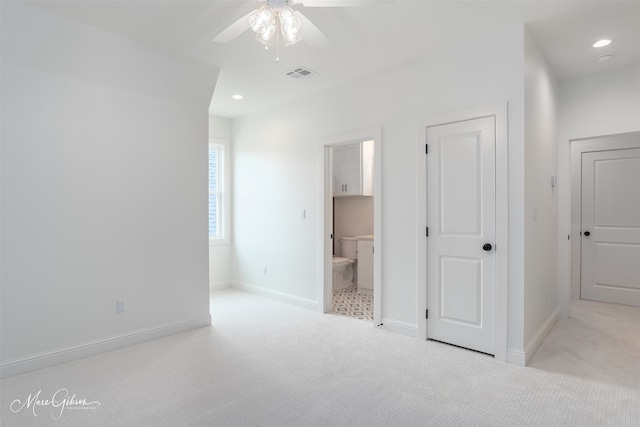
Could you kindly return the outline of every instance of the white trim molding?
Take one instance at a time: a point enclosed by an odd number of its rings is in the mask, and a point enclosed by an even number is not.
[[[385,330],[405,336],[412,338],[417,338],[417,325],[410,323],[397,320],[389,319],[382,319],[381,324],[376,324],[379,328]]]
[[[549,334],[558,320],[559,318],[559,312],[560,308],[556,307],[554,311],[547,319],[528,343],[523,350],[508,349],[506,362],[523,367],[527,365],[544,340]]]
[[[255,294],[269,298],[300,307],[314,311],[319,311],[319,302],[281,292],[257,286],[244,283],[234,282],[232,287],[235,289],[246,292]]]
[[[232,282],[226,282],[210,283],[209,286],[210,292],[220,290],[229,289],[233,287],[233,286]]]
[[[526,364],[526,357],[524,351],[521,350],[507,349],[506,362],[511,364],[524,367]]]
[[[554,311],[547,319],[543,324],[525,347],[524,352],[524,361],[525,365],[528,364],[532,357],[540,346],[544,340],[549,334],[556,323],[559,317],[559,306]]]
[[[508,104],[504,102],[463,110],[428,116],[418,121],[416,152],[418,177],[416,198],[418,206],[417,216],[420,230],[424,230],[427,226],[427,159],[425,153],[425,145],[427,138],[427,127],[486,117],[495,117],[496,153],[496,272],[494,342],[494,356],[496,360],[509,362],[507,346],[508,322],[508,228],[508,185],[509,181],[508,142]],[[424,315],[427,305],[427,238],[421,233],[417,233],[418,237],[417,264],[418,268],[417,307],[417,338],[424,340],[428,338],[427,327],[428,321]]]
[[[75,360],[105,352],[144,342],[211,325],[211,315],[199,318],[180,322],[170,323],[150,328],[141,329],[101,339],[84,342],[76,345],[69,346],[6,361],[0,364],[0,378],[3,378]]]

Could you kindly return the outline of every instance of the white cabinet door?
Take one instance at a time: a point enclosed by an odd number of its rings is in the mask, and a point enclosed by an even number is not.
[[[339,146],[333,148],[333,175],[334,185],[333,194],[335,197],[339,196],[343,196],[345,192],[345,185],[346,177],[345,179],[346,169],[346,157],[345,146]]]
[[[334,148],[334,196],[345,196],[361,194],[361,147],[359,143],[353,144],[339,146]]]
[[[429,232],[427,261],[428,267],[428,338],[487,353],[494,354],[494,336],[496,261],[494,253],[495,241],[495,133],[494,116],[427,128],[428,149],[427,202]]]
[[[358,240],[357,281],[358,290],[361,288],[373,291],[374,261],[374,250],[373,241],[367,240]]]
[[[373,141],[362,142],[333,147],[334,197],[349,196],[371,196],[373,187]]]
[[[344,163],[346,167],[344,173],[345,195],[362,195],[362,167],[361,144],[355,144],[344,149]]]
[[[640,306],[640,189],[640,148],[582,153],[582,185],[581,298],[616,303]]]

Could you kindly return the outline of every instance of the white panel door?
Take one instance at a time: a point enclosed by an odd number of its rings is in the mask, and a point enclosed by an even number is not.
[[[582,198],[581,275],[581,298],[586,299],[640,306],[640,148],[582,153]]]
[[[428,320],[427,331],[428,338],[487,353],[494,354],[495,282],[496,273],[495,242],[495,117],[486,117],[427,128],[428,151],[427,162],[427,194],[429,235],[427,239]]]

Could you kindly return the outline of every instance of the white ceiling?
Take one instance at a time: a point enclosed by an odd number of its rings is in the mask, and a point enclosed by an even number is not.
[[[317,7],[293,6],[315,24],[331,42],[331,47],[321,51],[314,50],[303,42],[279,50],[280,63],[276,63],[274,49],[266,52],[250,30],[225,45],[211,40],[229,25],[261,4],[258,0],[132,0],[73,0],[69,1],[41,0],[32,2],[43,8],[97,27],[141,41],[167,51],[216,66],[221,70],[210,108],[211,114],[232,118],[255,112],[276,104],[450,49],[467,40],[498,31],[507,26],[525,23],[560,80],[602,72],[640,62],[640,0],[626,1],[586,1],[582,0],[536,1],[512,0],[503,1],[415,0],[396,0],[387,4],[356,7]],[[285,76],[285,72],[300,65],[319,74],[310,79],[298,80]],[[596,51],[591,45],[599,39],[607,37],[614,41],[610,46]],[[606,51],[616,55],[608,62],[598,63],[594,59]],[[231,98],[237,92],[245,98],[239,102]]]

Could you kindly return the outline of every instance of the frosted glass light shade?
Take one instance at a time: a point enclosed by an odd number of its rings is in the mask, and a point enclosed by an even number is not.
[[[277,31],[281,31],[285,46],[296,43],[302,39],[300,32],[301,25],[301,21],[292,9],[287,6],[280,8],[273,8],[268,5],[265,5],[251,13],[249,17],[249,24],[251,29],[256,32],[256,39],[267,46],[273,46],[274,42],[274,37]]]
[[[265,26],[264,31],[256,34],[256,39],[262,43],[268,46],[273,46],[274,42],[274,37],[277,27],[275,23]]]
[[[257,33],[263,33],[271,23],[275,25],[276,19],[275,15],[272,9],[268,6],[264,6],[254,11],[250,16],[249,19],[250,28]]]
[[[282,34],[284,39],[285,45],[290,45],[296,43],[302,39],[300,34],[301,22],[299,18],[294,14],[293,10],[289,7],[283,7],[279,13],[279,17]]]

